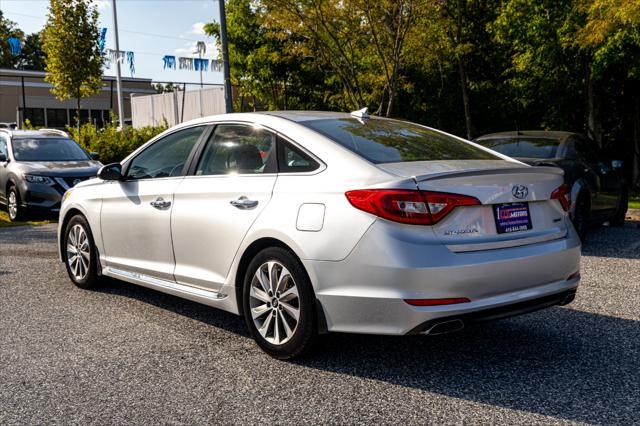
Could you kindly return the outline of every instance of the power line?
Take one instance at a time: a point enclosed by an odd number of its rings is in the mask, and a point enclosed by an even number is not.
[[[196,42],[201,40],[198,40],[184,37],[174,36],[152,33],[143,32],[123,29],[119,29],[120,32],[124,32],[134,34],[146,36],[163,38],[179,40]],[[14,15],[36,19],[40,21],[46,21],[46,18],[39,16],[31,15],[17,12],[7,11],[5,9],[4,13],[10,13]],[[104,27],[113,30],[110,26],[105,25]]]

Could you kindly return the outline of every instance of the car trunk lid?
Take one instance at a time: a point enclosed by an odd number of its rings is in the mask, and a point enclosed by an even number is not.
[[[453,251],[460,252],[503,248],[536,243],[564,237],[567,232],[566,214],[558,200],[551,199],[551,195],[563,182],[563,170],[555,167],[532,167],[516,161],[487,160],[468,161],[418,162],[383,164],[378,166],[385,171],[404,177],[413,177],[419,190],[466,195],[477,198],[482,205],[456,207],[452,212],[432,227],[437,237]]]

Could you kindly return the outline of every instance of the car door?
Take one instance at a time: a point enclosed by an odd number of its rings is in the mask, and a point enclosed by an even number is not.
[[[174,260],[171,237],[170,220],[172,212],[174,192],[184,175],[190,157],[207,126],[197,126],[179,130],[163,137],[147,147],[124,165],[124,179],[105,184],[101,214],[101,230],[107,266],[116,273],[125,271],[173,281]]]
[[[193,165],[190,174],[176,188],[171,224],[176,264],[174,274],[177,282],[216,291],[222,286],[238,249],[250,227],[269,202],[276,179],[275,135],[268,130],[248,124],[227,123],[217,125]]]
[[[579,155],[583,167],[582,174],[583,178],[587,181],[592,193],[592,212],[598,214],[602,214],[608,210],[616,208],[617,204],[617,196],[614,189],[616,176],[597,146],[595,142],[584,137],[580,136],[575,138],[575,148]]]
[[[8,177],[8,167],[9,161],[8,145],[6,139],[0,134],[0,154],[3,154],[4,158],[4,161],[0,160],[0,202],[5,203],[6,201],[6,195],[5,190],[7,185]]]

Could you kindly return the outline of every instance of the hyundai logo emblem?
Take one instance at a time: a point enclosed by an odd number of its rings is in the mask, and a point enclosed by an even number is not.
[[[524,199],[527,197],[528,193],[528,189],[526,186],[522,185],[514,185],[512,189],[512,195],[516,198],[520,199]]]
[[[81,179],[74,179],[72,182],[73,186],[74,186],[80,183],[81,181]]]

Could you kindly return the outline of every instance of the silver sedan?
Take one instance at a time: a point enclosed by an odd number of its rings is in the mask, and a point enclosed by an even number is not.
[[[243,315],[252,336],[261,348],[274,357],[287,360],[309,351],[318,334],[329,332],[391,334],[436,334],[456,331],[469,324],[523,313],[572,301],[580,278],[580,242],[568,218],[569,196],[560,168],[532,167],[478,145],[434,129],[407,122],[371,117],[364,110],[351,113],[289,112],[230,114],[203,118],[176,126],[150,141],[121,162],[103,167],[97,178],[79,184],[64,195],[59,224],[59,253],[72,281],[81,288],[95,287],[105,275]]]

